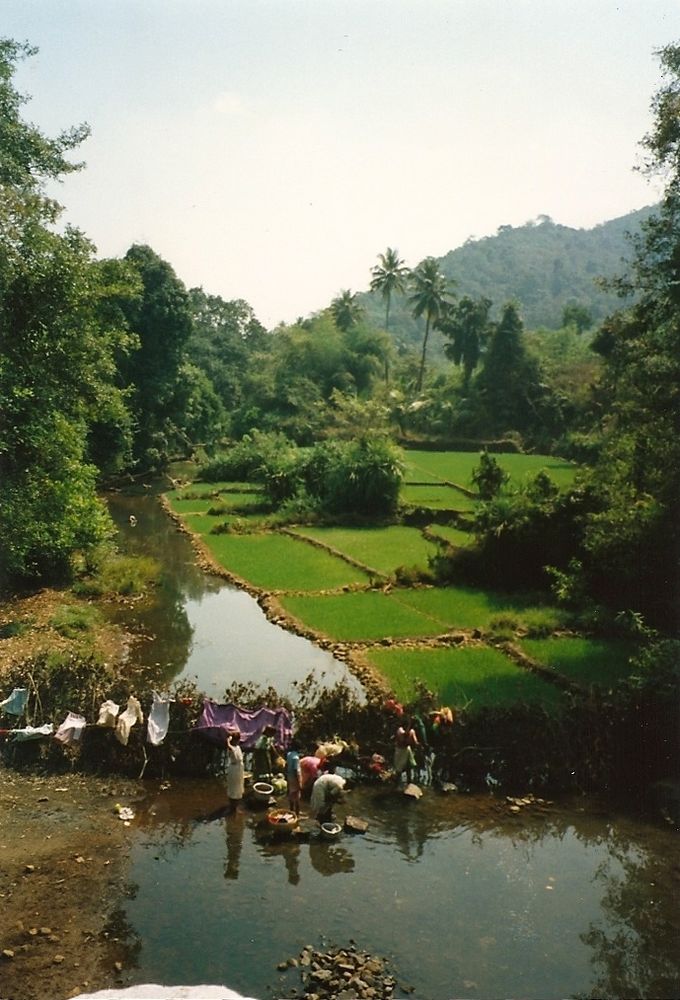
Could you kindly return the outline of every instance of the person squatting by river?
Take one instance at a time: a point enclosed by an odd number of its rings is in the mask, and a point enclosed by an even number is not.
[[[227,731],[227,741],[226,745],[227,759],[226,775],[227,779],[227,795],[231,812],[236,812],[244,794],[244,768],[243,753],[240,743],[241,734],[237,728],[232,728]]]
[[[320,824],[331,822],[333,817],[333,806],[344,796],[346,789],[346,780],[336,773],[332,764],[326,773],[317,778],[313,786],[310,804],[310,810]]]

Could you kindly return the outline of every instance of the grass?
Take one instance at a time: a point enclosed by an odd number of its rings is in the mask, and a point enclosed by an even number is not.
[[[232,511],[247,511],[252,508],[263,504],[264,500],[263,494],[259,493],[239,492],[221,493],[217,496],[207,497],[180,497],[174,492],[166,495],[174,511],[180,514],[191,513],[205,513],[212,509],[222,509],[226,513]]]
[[[556,710],[562,702],[563,695],[558,688],[513,663],[498,650],[482,646],[469,646],[458,648],[413,649],[378,649],[369,651],[368,659],[388,681],[399,699],[408,702],[416,693],[416,681],[422,681],[444,704],[459,705],[471,702],[470,708],[491,707],[507,707],[519,702],[539,704],[548,709]]]
[[[378,591],[362,591],[335,595],[313,596],[287,595],[280,599],[284,609],[308,626],[338,641],[370,641],[388,637],[395,638],[425,637],[440,634],[443,630],[441,623],[427,617],[397,601],[391,595]]]
[[[123,596],[132,596],[144,594],[158,581],[161,572],[159,563],[151,557],[138,555],[130,556],[115,552],[111,552],[101,559],[94,573],[77,578],[71,590],[78,596],[93,597],[116,594]]]
[[[188,485],[169,491],[165,494],[172,503],[175,498],[181,500],[195,498],[215,498],[215,494],[230,493],[262,493],[259,485],[246,482],[222,481],[213,483],[197,480]]]
[[[498,616],[512,616],[519,624],[524,618],[540,609],[534,598],[524,597],[520,594],[509,595],[470,587],[446,587],[444,588],[400,589],[393,592],[395,599],[421,613],[431,617],[439,622],[442,630],[460,628],[486,628]]]
[[[326,544],[378,572],[388,575],[401,566],[427,568],[429,556],[437,554],[437,546],[426,540],[417,528],[396,525],[387,527],[372,528],[342,528],[306,527],[297,529],[296,533],[303,537],[313,538]]]
[[[259,534],[238,535],[234,534],[204,535],[204,541],[218,562],[227,569],[258,587],[268,590],[295,590],[310,591],[368,582],[365,574],[341,560],[310,545],[286,536],[271,532],[264,532]]]
[[[566,638],[529,639],[522,641],[521,646],[529,656],[579,684],[608,687],[629,676],[631,669],[629,662],[630,657],[638,651],[635,643],[618,640],[603,640],[572,637]]]
[[[433,482],[450,481],[469,489],[474,489],[471,476],[473,470],[479,463],[479,454],[472,452],[435,452],[410,450],[405,453],[406,475],[407,481],[422,481],[429,480]],[[511,475],[511,485],[518,486],[542,469],[546,471],[557,485],[564,488],[570,485],[577,470],[577,466],[552,456],[513,454],[495,454],[494,458]]]
[[[401,501],[409,506],[459,511],[466,512],[473,510],[475,506],[475,500],[452,487],[435,483],[428,485],[415,485],[407,483],[401,487],[400,494]]]
[[[77,638],[94,629],[102,620],[101,612],[96,608],[88,604],[82,605],[62,605],[55,613],[50,622],[51,626],[60,634],[68,638]]]
[[[455,547],[464,547],[470,545],[474,540],[473,536],[468,532],[462,530],[452,525],[446,525],[432,524],[428,526],[429,532],[438,537],[443,539],[451,545]]]

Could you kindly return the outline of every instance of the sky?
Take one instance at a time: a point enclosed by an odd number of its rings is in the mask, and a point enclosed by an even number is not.
[[[65,218],[92,238],[100,256],[122,256],[132,243],[146,243],[170,263],[185,284],[228,299],[245,298],[268,328],[324,308],[342,289],[366,290],[379,253],[393,246],[409,266],[495,232],[500,225],[521,225],[545,213],[561,224],[586,229],[658,200],[660,188],[633,168],[642,161],[638,142],[651,127],[650,101],[661,80],[656,49],[680,41],[679,0],[134,0],[0,0],[0,34],[38,46],[39,54],[21,65],[15,83],[30,98],[23,115],[50,135],[85,120],[93,130],[79,152],[87,167],[60,183],[56,196],[65,207]]]

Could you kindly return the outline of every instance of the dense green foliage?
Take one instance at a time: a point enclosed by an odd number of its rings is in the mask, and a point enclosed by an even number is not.
[[[280,434],[253,432],[227,452],[218,456],[201,466],[201,477],[207,481],[225,479],[250,479],[262,483],[265,492],[274,506],[304,496],[311,506],[330,513],[347,513],[357,516],[387,516],[396,510],[402,473],[399,450],[385,439],[362,436],[348,441],[334,440],[320,443],[311,448],[299,448]]]
[[[90,450],[97,451],[106,427],[118,444],[109,461],[113,463],[129,442],[129,426],[122,396],[114,385],[115,355],[125,350],[126,340],[111,314],[102,304],[111,287],[116,269],[95,263],[91,244],[77,231],[69,227],[59,234],[53,225],[59,214],[58,206],[44,195],[44,183],[75,168],[63,158],[87,133],[85,128],[75,129],[51,141],[20,118],[21,98],[11,83],[17,61],[33,53],[27,47],[3,40],[0,44],[0,115],[2,138],[0,146],[0,426],[0,581],[30,577],[49,578],[67,572],[72,551],[100,541],[110,532],[110,522],[95,493],[96,469],[88,461]]]

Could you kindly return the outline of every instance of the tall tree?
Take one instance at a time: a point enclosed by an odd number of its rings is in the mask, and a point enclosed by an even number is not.
[[[421,359],[416,387],[416,392],[421,392],[426,360],[427,344],[432,323],[438,319],[444,309],[448,287],[447,280],[440,270],[437,260],[430,256],[421,262],[411,274],[411,283],[412,293],[409,299],[414,317],[419,318],[425,314],[425,327],[422,345]]]
[[[364,310],[357,300],[357,294],[345,289],[331,302],[331,312],[338,329],[345,332],[357,324],[363,315]]]
[[[114,310],[104,307],[112,292],[113,270],[94,261],[94,248],[80,232],[68,226],[61,234],[53,228],[61,208],[45,194],[45,183],[78,168],[64,157],[87,135],[87,126],[77,127],[51,140],[21,118],[21,108],[26,99],[13,86],[17,63],[35,52],[29,47],[6,39],[0,40],[0,413],[0,583],[6,584],[22,578],[46,581],[68,571],[73,552],[97,544],[113,527],[96,492],[98,470],[88,460],[90,432],[96,420],[103,426],[115,411],[125,437],[125,402],[114,384],[117,354],[125,349],[126,338]]]
[[[406,288],[407,280],[410,272],[396,250],[388,247],[384,254],[379,255],[379,263],[372,268],[371,290],[379,292],[385,302],[385,331],[389,334],[389,323],[392,295],[396,292],[403,293]],[[385,383],[389,384],[389,362],[387,352],[385,358]]]
[[[463,379],[464,391],[468,390],[472,373],[479,363],[481,349],[491,329],[489,314],[492,302],[486,298],[473,299],[465,295],[457,302],[445,309],[437,321],[437,325],[448,342],[444,347],[445,354],[454,361],[454,365],[463,365]]]
[[[161,469],[178,443],[184,444],[184,436],[181,432],[183,417],[180,401],[185,398],[180,390],[181,373],[192,325],[188,293],[170,265],[146,245],[133,245],[124,258],[140,278],[141,294],[127,304],[125,311],[130,328],[138,336],[138,348],[130,357],[126,369],[127,380],[132,389],[133,407],[136,421],[135,456],[144,469]]]
[[[480,392],[487,408],[493,430],[501,433],[513,430],[524,432],[536,426],[542,419],[544,393],[537,361],[529,355],[523,342],[523,324],[515,304],[511,302],[505,305],[500,320],[495,329],[486,355],[483,369],[476,380],[476,387]]]
[[[586,536],[591,578],[599,594],[644,612],[650,620],[680,632],[680,380],[680,114],[680,43],[659,50],[663,82],[652,103],[653,127],[642,143],[647,155],[646,170],[663,176],[667,185],[659,207],[633,244],[634,255],[630,272],[617,283],[622,295],[634,290],[637,296],[635,303],[610,317],[595,337],[593,347],[604,359],[603,388],[610,404],[603,425],[605,444],[597,471],[603,509],[589,519]]]

